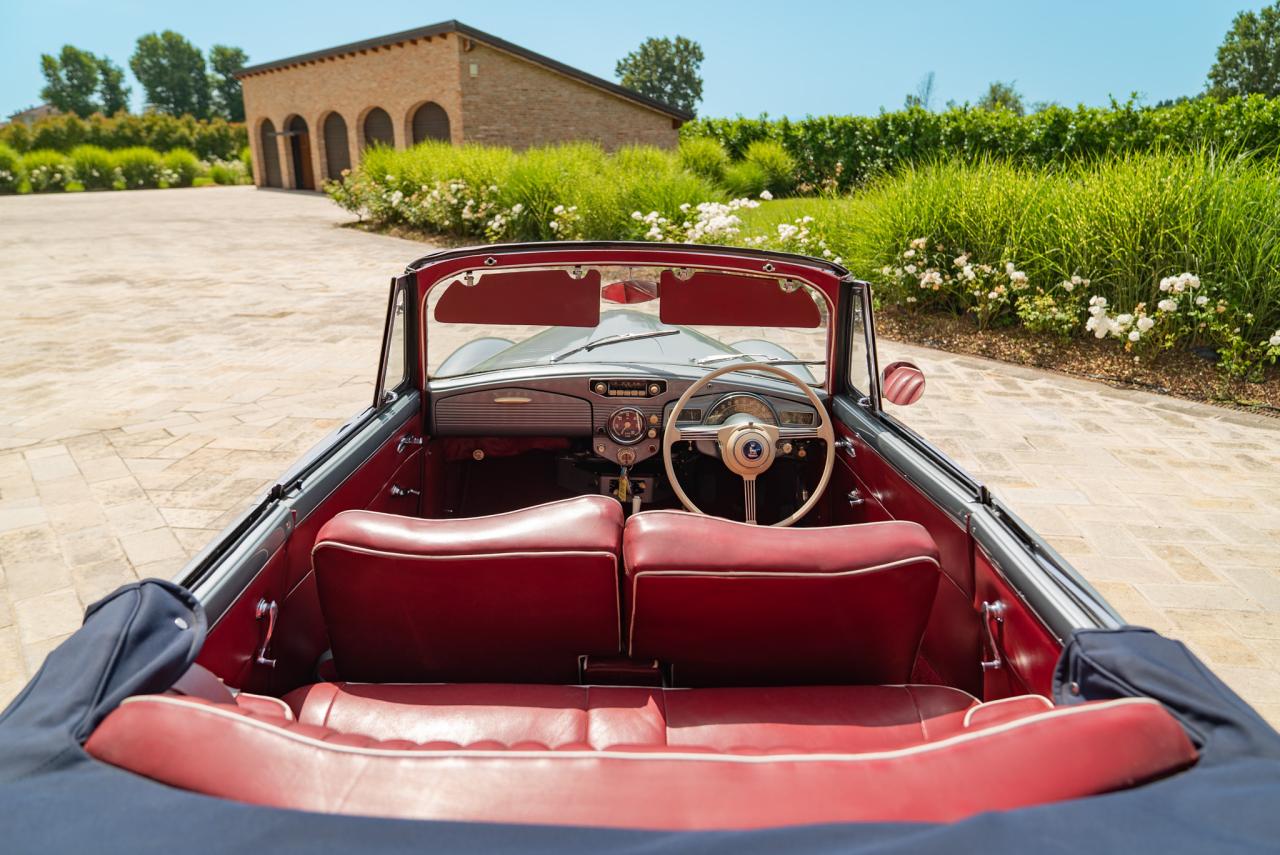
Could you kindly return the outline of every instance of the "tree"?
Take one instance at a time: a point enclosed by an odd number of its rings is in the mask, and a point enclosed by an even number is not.
[[[190,114],[198,118],[209,118],[211,94],[203,53],[179,33],[167,30],[160,34],[152,33],[140,37],[130,61],[130,66],[135,76],[143,87],[148,105],[158,111],[177,116]]]
[[[1217,52],[1217,59],[1208,76],[1208,91],[1216,97],[1223,98],[1237,95],[1260,94],[1270,97],[1280,96],[1280,1],[1262,9],[1256,13],[1251,11],[1238,13]]]
[[[99,110],[99,106],[93,97],[98,88],[100,69],[99,61],[93,54],[69,45],[64,45],[58,57],[46,54],[41,55],[41,71],[47,81],[40,94],[44,100],[62,112],[73,113],[83,118]]]
[[[114,115],[122,110],[127,110],[130,87],[124,84],[124,71],[107,57],[98,58],[98,68],[100,80],[99,87],[101,113],[110,116]]]
[[[702,97],[703,80],[698,72],[705,57],[702,49],[698,43],[678,35],[675,39],[651,37],[617,63],[615,71],[622,85],[638,93],[692,114]]]
[[[1008,110],[1019,116],[1024,115],[1025,110],[1021,94],[1017,92],[1015,85],[1016,81],[1007,83],[996,81],[990,84],[988,90],[977,103],[976,108],[989,111],[1002,110]]]
[[[929,71],[919,82],[914,93],[910,93],[905,97],[904,108],[920,107],[926,110],[930,110],[935,80],[935,71]]]
[[[247,62],[247,56],[241,48],[220,45],[214,45],[209,52],[209,64],[212,72],[209,81],[212,92],[214,111],[232,121],[240,122],[244,121],[245,115],[241,85],[235,74],[243,69]]]

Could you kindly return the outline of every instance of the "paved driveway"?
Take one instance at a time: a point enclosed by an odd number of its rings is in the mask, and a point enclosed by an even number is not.
[[[321,197],[239,188],[0,198],[0,553],[0,704],[15,694],[50,649],[79,625],[82,607],[123,582],[143,575],[170,577],[243,506],[313,443],[368,402],[389,276],[425,249],[418,244],[336,227],[346,216]],[[1280,422],[936,351],[886,345],[922,364],[930,380],[926,398],[902,416],[987,482],[1092,580],[1128,619],[1185,639],[1273,722],[1280,722]]]

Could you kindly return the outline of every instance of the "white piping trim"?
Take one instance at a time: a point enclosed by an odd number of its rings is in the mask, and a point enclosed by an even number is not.
[[[875,572],[924,561],[932,563],[941,575],[945,575],[938,561],[930,556],[919,556],[859,569],[829,573],[809,571],[782,572],[772,571],[741,571],[653,570],[640,571],[633,574],[627,571],[631,579],[630,614],[628,624],[628,654],[632,655],[634,648],[634,629],[639,596],[638,585],[641,578],[647,576],[666,576],[696,578],[777,578],[800,579],[827,579],[853,576]]]
[[[282,738],[334,752],[367,757],[412,758],[538,759],[615,759],[635,761],[679,761],[752,764],[834,762],[861,762],[902,758],[941,750],[955,745],[987,739],[995,735],[1041,723],[1054,718],[1075,716],[1130,705],[1148,705],[1163,709],[1157,701],[1147,698],[1128,698],[1061,708],[998,725],[972,733],[953,736],[943,740],[902,749],[854,754],[840,753],[755,755],[631,752],[612,750],[501,750],[451,749],[433,750],[375,749],[329,743],[236,713],[174,697],[147,695],[126,698],[121,705],[154,703],[185,707],[275,733]]]
[[[585,494],[514,509],[509,511],[469,517],[418,517],[387,512],[359,509],[350,509],[337,513],[334,517],[344,514],[366,514],[402,520],[410,520],[416,523],[454,524],[465,521],[487,520],[517,514],[521,514],[542,508],[588,500],[595,504],[600,504],[600,500],[619,507],[614,500],[600,494]]]
[[[283,709],[285,720],[291,722],[296,721],[291,707],[280,698],[252,693],[240,692],[236,694],[238,706],[238,698],[243,696],[270,702],[277,704]]]
[[[1036,694],[1025,694],[984,702],[969,709],[963,718],[962,727],[968,728],[975,713],[1000,704],[1033,698],[1041,701],[1046,709],[1051,710],[1056,709],[1055,705],[1046,697]]]
[[[627,519],[624,528],[633,524],[635,519],[651,516],[673,516],[708,521],[712,521],[716,524],[728,524],[747,527],[756,532],[767,531],[816,531],[823,532],[830,531],[863,530],[869,527],[888,526],[902,526],[904,523],[922,529],[928,535],[928,530],[920,524],[910,520],[884,520],[871,522],[809,528],[776,528],[772,526],[759,526],[728,518],[694,514],[690,511],[670,509],[653,509],[636,514]]]

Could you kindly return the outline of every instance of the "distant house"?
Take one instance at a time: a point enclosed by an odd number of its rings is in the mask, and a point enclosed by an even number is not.
[[[257,186],[313,189],[359,162],[362,150],[375,143],[402,148],[430,139],[521,147],[575,140],[592,140],[611,150],[633,142],[674,148],[680,125],[692,115],[455,21],[446,22],[248,67],[240,72]]]
[[[16,112],[10,115],[7,123],[21,123],[30,125],[40,119],[52,116],[60,115],[61,111],[49,104],[45,103]]]

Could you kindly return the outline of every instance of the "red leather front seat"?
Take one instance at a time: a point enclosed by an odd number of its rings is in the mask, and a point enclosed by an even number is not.
[[[585,496],[491,516],[460,519],[421,519],[362,511],[339,513],[320,530],[312,556],[318,591],[338,674],[345,680],[371,682],[484,681],[575,683],[580,655],[615,655],[621,650],[618,562],[623,521],[620,503],[601,496]]]
[[[940,578],[937,545],[921,525],[898,521],[823,528],[781,528],[750,525],[709,516],[670,511],[637,513],[626,524],[623,547],[631,656],[657,659],[670,666],[675,685],[890,684],[908,682]]]

